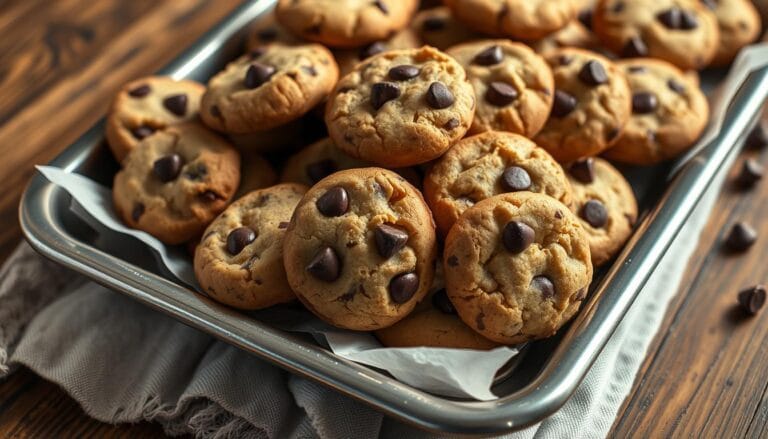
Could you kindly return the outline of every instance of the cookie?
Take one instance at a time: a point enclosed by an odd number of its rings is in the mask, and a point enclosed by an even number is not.
[[[709,113],[707,99],[690,76],[664,61],[647,58],[626,59],[616,64],[626,73],[632,93],[632,115],[616,144],[605,152],[604,156],[612,160],[637,165],[650,165],[677,157],[694,145],[706,126]]]
[[[570,188],[566,177],[560,165],[544,150],[525,137],[511,133],[497,132],[488,132],[476,136],[465,138],[453,147],[431,167],[424,180],[424,193],[441,233],[444,237],[463,212],[480,201],[502,193],[521,191],[539,192],[550,196],[567,205],[571,202]]]
[[[300,44],[302,41],[278,23],[274,14],[268,14],[252,26],[249,30],[246,39],[246,51],[257,50],[271,44]]]
[[[301,150],[290,157],[283,166],[280,181],[285,182],[294,182],[312,186],[328,176],[338,171],[357,168],[370,167],[371,163],[351,157],[337,148],[330,138],[325,138]]]
[[[444,0],[445,4],[450,8],[455,18],[474,31],[495,36],[530,40],[542,38],[562,28],[577,16],[578,2],[575,0]]]
[[[463,137],[472,122],[475,106],[474,92],[463,68],[451,57],[433,48],[426,46],[419,49],[383,52],[358,65],[353,72],[341,79],[329,99],[325,116],[329,134],[337,146],[351,156],[388,167],[401,167],[424,163],[440,156],[454,143]]]
[[[375,330],[391,325],[412,311],[414,307],[427,293],[433,279],[436,253],[436,237],[431,215],[419,192],[396,173],[379,168],[363,168],[341,171],[323,179],[309,190],[297,207],[289,225],[284,244],[284,260],[289,283],[301,301],[313,312],[327,322],[339,327],[356,330]]]
[[[225,209],[239,185],[240,175],[240,155],[227,141],[199,124],[188,123],[171,126],[143,140],[125,159],[123,169],[116,174],[113,187],[113,204],[118,215],[129,227],[145,231],[167,244],[180,244],[199,237],[210,222]]]
[[[236,147],[243,151],[253,151],[259,153],[270,153],[274,152],[285,153],[290,152],[313,138],[315,134],[317,122],[311,116],[305,116],[271,129],[256,132],[236,134],[229,134],[228,137]]]
[[[442,6],[421,11],[414,17],[411,27],[418,35],[423,43],[437,48],[441,50],[446,50],[455,45],[482,38],[482,35],[470,30],[462,23],[454,19],[450,11],[447,7]]]
[[[719,32],[715,15],[698,0],[600,0],[597,4],[592,18],[593,30],[604,45],[616,53],[626,57],[641,57],[645,56],[663,59],[683,69],[700,69],[708,65],[715,55],[719,40]]]
[[[559,162],[569,162],[583,157],[596,155],[613,145],[619,137],[631,114],[631,94],[627,80],[622,70],[605,57],[582,49],[566,48],[551,52],[546,58],[554,73],[555,87],[553,106],[548,120],[543,128],[534,139],[537,144],[545,149]]]
[[[505,344],[513,344],[551,336],[578,311],[592,278],[592,267],[587,236],[578,220],[563,204],[548,196],[527,192],[517,192],[499,195],[482,201],[465,212],[451,230],[445,242],[444,263],[447,293],[462,320],[474,330],[490,340]]]
[[[280,23],[296,35],[308,40],[324,44],[330,47],[345,48],[358,47],[387,38],[407,25],[417,8],[418,0],[348,0],[341,4],[336,0],[278,0],[276,14]]]
[[[716,17],[720,36],[716,53],[711,64],[721,66],[729,64],[743,47],[752,43],[758,38],[761,28],[760,14],[754,4],[749,0],[702,0],[702,3],[713,11]]]
[[[234,202],[209,225],[195,251],[194,262],[195,275],[203,291],[214,300],[239,309],[248,310],[263,309],[277,304],[293,301],[295,297],[288,283],[283,265],[283,242],[287,226],[294,209],[306,191],[306,186],[294,184],[282,184],[251,192]]]
[[[477,96],[477,106],[473,123],[469,133],[477,133],[494,130],[507,131],[530,137],[534,136],[543,126],[547,119],[552,105],[554,85],[551,69],[544,60],[526,45],[506,40],[483,40],[456,46],[448,50],[447,54],[453,56],[464,68]]]
[[[638,207],[632,188],[620,172],[605,160],[598,158],[589,158],[571,164],[567,171],[573,194],[572,210],[578,217],[583,228],[587,233],[593,266],[597,267],[603,265],[619,252],[630,237],[638,216]]]
[[[323,100],[334,86],[338,78],[338,68],[330,52],[324,47],[314,44],[291,46],[272,44],[250,52],[227,65],[225,69],[211,78],[201,104],[201,117],[207,125],[219,131],[237,134],[265,131],[298,119]]]
[[[566,47],[573,47],[597,51],[599,50],[599,42],[592,32],[579,20],[573,20],[563,28],[539,40],[531,42],[531,47],[538,53],[545,55],[555,50]],[[589,18],[591,21],[591,14]]]
[[[206,89],[203,85],[191,80],[175,80],[169,77],[153,76],[135,80],[122,87],[113,100],[106,120],[105,133],[108,144],[118,162],[122,162],[128,154],[143,139],[169,126],[189,121],[197,118],[201,97]]]
[[[277,181],[277,174],[271,163],[257,153],[252,151],[243,151],[241,154],[241,162],[240,183],[234,199],[237,199],[253,191],[271,186]]]
[[[413,30],[409,28],[405,28],[392,36],[386,40],[376,41],[360,48],[350,49],[338,49],[334,51],[334,55],[338,64],[341,77],[351,72],[358,63],[373,56],[388,50],[395,50],[416,48],[422,45],[420,40]]]

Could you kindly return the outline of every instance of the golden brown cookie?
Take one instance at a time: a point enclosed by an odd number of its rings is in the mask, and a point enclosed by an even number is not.
[[[618,253],[630,237],[638,215],[638,207],[632,188],[620,172],[605,160],[598,158],[588,158],[569,165],[568,174],[573,194],[572,210],[578,217],[588,236],[593,265],[598,268]]]
[[[448,295],[462,320],[485,337],[500,343],[513,344],[551,336],[578,311],[592,278],[592,268],[587,237],[577,218],[563,204],[548,196],[527,192],[517,192],[496,196],[482,201],[465,212],[450,231],[445,243],[444,264]]]
[[[430,168],[424,180],[424,189],[425,197],[433,213],[442,236],[445,236],[462,213],[475,204],[494,195],[518,191],[529,191],[543,193],[567,205],[571,202],[570,188],[566,177],[560,165],[544,150],[525,137],[511,133],[499,132],[487,132],[482,134],[463,139],[453,147]]]
[[[209,225],[195,251],[194,262],[195,275],[204,292],[215,300],[239,309],[250,310],[261,309],[294,300],[295,296],[289,286],[283,264],[283,241],[288,223],[295,207],[307,189],[304,185],[290,184],[281,184],[264,189],[254,191],[239,199],[231,205]]]
[[[446,50],[455,45],[482,38],[482,35],[470,30],[462,23],[454,19],[450,11],[447,7],[442,6],[429,9],[423,10],[416,14],[411,25],[412,29],[417,32],[423,43],[437,48],[441,50]]]
[[[720,37],[715,56],[711,64],[721,66],[729,64],[743,47],[752,43],[758,38],[761,28],[760,14],[754,4],[749,0],[702,0],[703,4],[711,9],[716,16]]]
[[[519,39],[539,39],[560,29],[576,17],[578,10],[578,2],[574,0],[444,0],[445,4],[450,8],[455,18],[465,24],[474,31],[489,35]]]
[[[431,215],[419,192],[396,173],[379,168],[363,168],[338,172],[322,180],[309,190],[297,207],[289,225],[284,244],[284,260],[289,283],[301,301],[320,318],[338,327],[356,330],[374,330],[391,325],[412,311],[416,303],[424,297],[432,284],[436,251],[436,237]]]
[[[199,124],[188,123],[171,126],[143,140],[125,159],[123,169],[116,174],[113,187],[113,201],[116,212],[128,226],[147,232],[167,244],[180,244],[199,237],[207,226],[229,203],[239,184],[240,178],[240,158],[238,153],[227,141]]]

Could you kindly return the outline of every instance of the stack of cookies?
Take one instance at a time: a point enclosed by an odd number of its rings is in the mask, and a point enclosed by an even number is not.
[[[125,223],[172,245],[187,244],[193,250],[195,273],[203,291],[217,301],[246,311],[296,301],[330,324],[351,330],[373,331],[386,346],[431,346],[480,349],[550,337],[577,313],[588,292],[594,270],[614,258],[629,237],[639,212],[631,186],[609,160],[635,166],[650,166],[679,156],[695,143],[708,121],[708,104],[697,83],[696,69],[729,63],[741,47],[755,39],[761,21],[749,1],[649,0],[464,0],[445,0],[445,5],[421,10],[417,0],[346,1],[342,9],[335,0],[279,0],[274,15],[254,24],[245,53],[204,84],[153,76],[128,83],[116,96],[107,121],[107,141],[122,167],[114,180],[114,207]]]

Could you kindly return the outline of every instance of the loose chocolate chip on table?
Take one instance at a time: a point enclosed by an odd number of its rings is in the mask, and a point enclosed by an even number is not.
[[[330,189],[316,201],[316,205],[319,211],[326,217],[334,217],[343,215],[348,211],[349,205],[349,200],[347,192],[343,187],[337,186]]]
[[[639,92],[632,95],[632,109],[633,113],[638,114],[645,114],[653,112],[656,108],[658,103],[656,95],[650,92]]]
[[[430,106],[435,109],[443,109],[451,106],[455,100],[453,95],[446,85],[440,82],[433,82],[429,87],[426,96],[427,101]]]
[[[375,0],[374,3],[374,5],[378,8],[386,15],[389,13],[389,10],[383,0]]]
[[[256,235],[255,231],[248,227],[240,227],[233,230],[228,234],[226,247],[229,254],[233,256],[238,254],[248,245],[256,239]]]
[[[146,84],[142,84],[130,90],[128,93],[131,97],[143,97],[149,94],[151,90],[150,86]]]
[[[622,51],[622,56],[627,57],[640,57],[648,55],[648,49],[646,45],[640,37],[634,36],[627,41]]]
[[[681,13],[680,8],[674,7],[668,9],[661,12],[656,15],[657,20],[663,24],[666,28],[675,30],[680,29],[681,25]]]
[[[427,31],[436,31],[444,29],[446,26],[446,22],[443,18],[437,17],[429,17],[423,21],[422,26],[422,30]]]
[[[517,254],[522,252],[532,244],[535,237],[535,233],[533,229],[525,223],[517,221],[512,221],[507,223],[502,232],[502,241],[505,247],[510,253]]]
[[[551,116],[558,118],[564,118],[576,108],[577,102],[576,98],[568,93],[560,90],[555,90],[553,105],[551,112]]]
[[[766,288],[762,285],[756,285],[751,287],[750,287],[743,290],[738,293],[738,301],[743,310],[749,314],[754,315],[761,309],[765,302],[766,298]]]
[[[456,310],[452,303],[448,297],[445,289],[441,289],[433,294],[432,299],[432,305],[437,309],[442,312],[446,314],[456,314]]]
[[[537,290],[541,293],[542,297],[546,299],[554,297],[555,293],[555,288],[553,283],[548,277],[543,275],[540,275],[533,278],[531,282],[531,287]]]
[[[603,203],[597,200],[588,200],[583,206],[580,211],[580,216],[593,227],[598,228],[603,227],[607,221],[607,211]]]
[[[172,113],[178,116],[185,116],[187,108],[187,103],[188,99],[186,94],[178,94],[176,95],[168,96],[163,100],[163,104],[166,109]]]
[[[374,109],[378,110],[387,102],[398,98],[401,93],[400,89],[396,84],[389,82],[379,82],[372,85],[370,101]]]
[[[503,107],[508,105],[518,98],[518,91],[512,86],[503,82],[496,81],[490,83],[485,95],[486,101],[495,106],[499,107]]]
[[[503,173],[501,177],[501,184],[504,189],[509,192],[528,190],[532,184],[530,176],[526,170],[517,166],[509,166]]]
[[[153,164],[153,171],[160,181],[166,183],[175,180],[178,176],[184,164],[182,157],[178,154],[171,154],[158,159]]]
[[[131,213],[131,217],[134,222],[138,222],[140,218],[143,214],[145,210],[145,208],[144,204],[140,203],[136,203],[133,208],[132,212]]]
[[[386,46],[382,41],[378,41],[370,44],[364,47],[360,50],[359,57],[362,60],[366,59],[373,56],[383,52],[386,50]]]
[[[472,63],[484,66],[489,66],[494,65],[500,63],[503,59],[503,53],[499,45],[494,45],[485,49],[480,52],[474,57]]]
[[[331,159],[324,159],[319,161],[308,164],[305,169],[307,175],[314,184],[318,182],[329,175],[330,175],[338,170],[336,163]]]
[[[320,280],[327,282],[335,281],[340,276],[341,263],[336,253],[331,247],[325,246],[318,251],[307,266],[306,269],[311,275]]]
[[[682,10],[680,14],[680,29],[685,30],[689,30],[694,29],[698,27],[698,20],[694,14],[690,11]]]
[[[734,251],[743,252],[750,248],[755,242],[757,238],[757,232],[748,224],[743,222],[739,222],[733,225],[726,238],[725,243],[727,247]]]
[[[383,258],[390,258],[405,246],[409,237],[408,233],[403,229],[386,224],[381,224],[374,229],[374,236],[378,252]]]
[[[388,73],[389,78],[396,81],[403,81],[411,79],[419,75],[420,71],[418,67],[411,65],[400,65],[390,69]]]
[[[764,167],[760,163],[753,159],[746,159],[743,163],[739,176],[737,178],[737,182],[741,187],[748,188],[753,186],[763,177],[764,171]]]
[[[750,149],[762,149],[768,146],[768,130],[765,129],[762,124],[757,124],[753,129],[748,136],[745,143],[746,147]]]
[[[594,159],[590,157],[572,163],[569,168],[569,173],[578,181],[582,183],[588,184],[594,182],[595,177],[594,166]]]
[[[131,133],[136,139],[141,140],[149,136],[155,132],[155,131],[152,127],[146,126],[140,126],[131,130]]]
[[[581,82],[591,86],[597,86],[605,83],[609,80],[607,74],[602,64],[595,60],[590,60],[583,66],[578,75]]]
[[[276,70],[274,67],[257,62],[253,62],[246,71],[244,82],[244,87],[251,89],[257,88],[269,80],[271,76],[275,74]]]
[[[400,304],[404,303],[411,299],[418,289],[419,285],[419,277],[414,273],[403,273],[398,275],[397,275],[390,281],[389,288],[390,296],[393,302]]]

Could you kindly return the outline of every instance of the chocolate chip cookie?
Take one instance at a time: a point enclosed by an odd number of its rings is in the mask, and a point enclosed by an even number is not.
[[[143,139],[171,125],[185,122],[197,118],[200,100],[205,90],[203,85],[191,80],[175,80],[169,77],[153,76],[135,80],[122,87],[113,100],[106,121],[105,133],[108,144],[118,162],[122,162],[131,150]]]
[[[518,192],[499,195],[482,201],[465,212],[451,230],[445,242],[444,263],[447,293],[462,320],[485,337],[500,343],[513,344],[551,336],[578,311],[592,278],[592,270],[588,239],[577,218],[563,204],[548,196],[527,192]]]
[[[605,160],[598,158],[589,158],[572,163],[567,170],[573,193],[572,210],[578,217],[588,237],[592,262],[595,267],[603,265],[620,251],[631,234],[637,219],[638,207],[632,188],[620,172]]]
[[[717,20],[713,12],[697,0],[600,0],[595,8],[593,18],[593,30],[605,46],[616,53],[626,57],[639,57],[646,56],[663,59],[683,69],[700,69],[708,65],[715,55],[718,47],[719,35]]]
[[[564,48],[547,54],[546,59],[552,68],[555,80],[555,88],[553,104],[549,118],[544,127],[534,139],[538,145],[544,148],[556,159],[561,162],[567,162],[601,153],[615,143],[631,115],[631,93],[624,72],[605,57],[589,51],[573,48]]]
[[[307,40],[324,44],[331,47],[343,48],[358,47],[377,41],[386,39],[394,33],[404,28],[412,17],[418,6],[418,0],[346,0],[341,3],[336,0],[278,0],[276,11],[279,22],[295,34]]]
[[[577,16],[578,2],[575,0],[444,0],[445,4],[450,8],[454,16],[473,30],[484,34],[517,39],[539,39],[562,28]]]
[[[341,77],[351,72],[358,63],[373,56],[388,50],[395,50],[416,48],[422,45],[420,40],[414,31],[408,27],[398,32],[388,39],[380,41],[376,41],[360,48],[350,49],[338,49],[334,51],[334,55],[338,64]]]
[[[563,28],[539,40],[534,41],[530,43],[532,48],[537,52],[545,55],[554,50],[566,47],[573,47],[597,51],[599,50],[599,42],[592,32],[579,20],[573,20]]]
[[[571,202],[570,186],[560,165],[544,150],[525,137],[511,133],[499,132],[488,132],[461,140],[435,163],[427,173],[424,182],[424,193],[441,233],[444,237],[463,212],[477,203],[498,194],[521,191],[539,192],[550,196],[567,205]]]
[[[477,98],[477,106],[473,123],[469,133],[477,133],[494,130],[507,131],[532,137],[542,128],[547,119],[552,105],[554,86],[552,73],[547,63],[528,46],[507,40],[483,40],[456,46],[446,52],[463,65]]]
[[[442,6],[424,10],[417,13],[412,22],[411,27],[419,36],[422,42],[426,44],[437,48],[441,50],[446,50],[455,45],[482,38],[482,35],[470,30],[462,23],[454,19],[450,10],[446,7]]]
[[[113,201],[116,212],[128,226],[147,232],[167,244],[180,244],[200,236],[208,224],[227,207],[238,186],[240,178],[240,157],[237,151],[224,139],[197,123],[188,123],[171,126],[143,140],[125,159],[123,169],[116,174],[113,187]]]
[[[246,40],[246,47],[247,51],[258,50],[270,44],[298,44],[302,41],[278,23],[274,14],[269,14],[262,18],[250,28]]]
[[[341,171],[322,180],[309,190],[297,207],[289,225],[284,244],[284,260],[289,283],[301,301],[320,318],[338,327],[356,330],[375,330],[391,325],[412,311],[415,305],[426,295],[433,280],[436,251],[436,237],[431,215],[419,192],[396,173],[379,168],[365,168]]]
[[[712,65],[723,66],[729,64],[737,54],[741,48],[755,41],[759,36],[761,28],[761,21],[759,13],[754,4],[748,0],[702,0],[703,4],[712,10],[716,16],[720,37],[715,56],[712,61]]]
[[[284,182],[294,182],[312,186],[324,178],[341,170],[368,167],[372,166],[371,163],[351,157],[337,148],[329,138],[325,138],[301,150],[290,157],[286,162],[283,168],[280,180]]]
[[[709,112],[707,99],[699,88],[686,74],[667,62],[648,58],[637,58],[620,61],[616,64],[626,73],[632,92],[632,115],[616,144],[605,152],[605,157],[621,162],[638,165],[649,165],[677,157],[694,145],[707,124]]]
[[[283,264],[283,241],[288,223],[295,207],[306,191],[306,186],[295,184],[281,184],[252,192],[234,202],[209,225],[195,251],[194,262],[195,275],[203,291],[215,300],[239,309],[250,310],[261,309],[294,300],[295,296],[289,286]]]
[[[207,125],[219,131],[237,134],[265,131],[298,119],[323,100],[334,86],[338,78],[338,68],[332,55],[325,47],[314,44],[290,46],[278,44],[273,44],[255,49],[226,66],[224,70],[210,79],[207,90],[202,98],[201,117]]]
[[[474,92],[463,68],[451,57],[433,48],[426,46],[419,49],[383,52],[358,65],[353,72],[341,79],[329,99],[325,116],[330,136],[336,145],[351,156],[389,167],[401,167],[424,163],[442,155],[451,145],[464,136],[471,124],[475,108]]]

